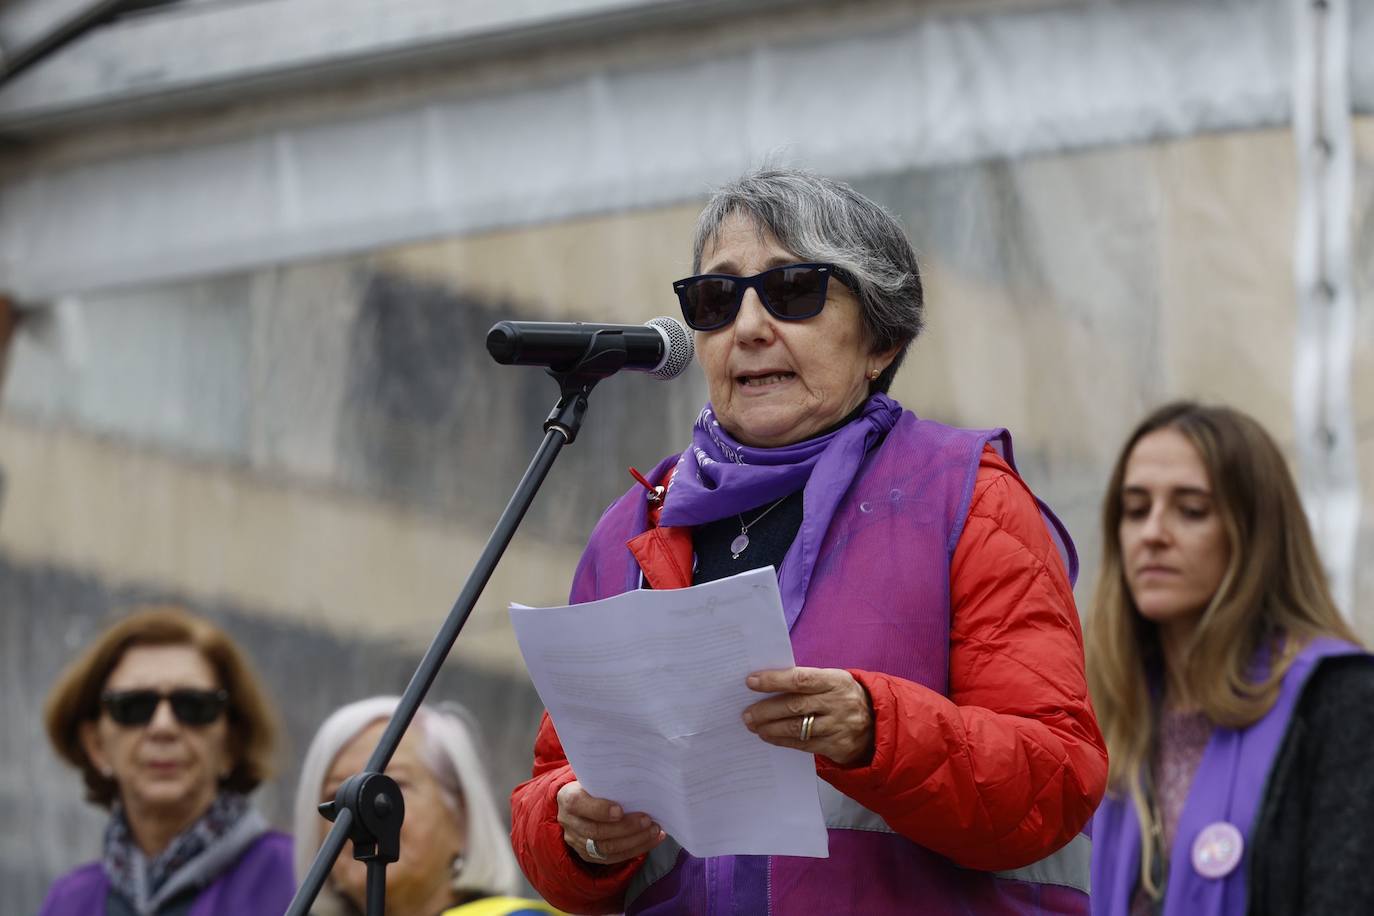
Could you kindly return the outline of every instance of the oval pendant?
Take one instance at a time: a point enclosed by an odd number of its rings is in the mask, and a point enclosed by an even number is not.
[[[732,554],[732,559],[738,559],[741,554],[746,550],[750,542],[748,534],[743,532],[731,541],[730,547]]]

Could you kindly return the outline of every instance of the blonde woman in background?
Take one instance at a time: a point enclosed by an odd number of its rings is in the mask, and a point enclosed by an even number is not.
[[[1257,422],[1236,410],[1179,402],[1158,409],[1138,426],[1119,455],[1104,502],[1104,553],[1095,606],[1087,630],[1088,669],[1094,704],[1109,748],[1109,792],[1093,822],[1092,907],[1094,914],[1190,916],[1374,912],[1374,766],[1374,666],[1333,603],[1297,492],[1278,447]]]
[[[518,899],[519,872],[478,750],[470,717],[458,705],[422,706],[385,771],[399,784],[405,801],[399,861],[387,867],[386,912],[406,916],[533,916],[558,912],[541,901]],[[330,826],[319,814],[316,806],[333,798],[343,780],[363,770],[397,704],[397,697],[376,697],[343,706],[323,722],[312,741],[304,761],[295,806],[295,862],[298,879],[306,874]],[[353,859],[351,846],[344,847],[312,912],[318,916],[361,916],[366,910],[366,865]]]

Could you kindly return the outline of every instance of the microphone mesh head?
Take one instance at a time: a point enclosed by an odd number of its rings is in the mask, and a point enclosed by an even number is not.
[[[694,354],[694,345],[693,338],[683,324],[671,317],[661,316],[648,321],[645,325],[657,328],[666,337],[667,345],[664,357],[657,368],[648,373],[654,377],[667,380],[677,377],[691,364]]]

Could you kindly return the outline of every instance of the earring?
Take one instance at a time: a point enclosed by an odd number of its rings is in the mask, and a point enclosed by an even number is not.
[[[462,874],[466,863],[463,853],[460,852],[455,854],[451,862],[451,881],[454,889],[460,891],[464,889],[461,886]]]
[[[881,373],[881,370],[874,368],[869,374],[870,380],[876,381]]]

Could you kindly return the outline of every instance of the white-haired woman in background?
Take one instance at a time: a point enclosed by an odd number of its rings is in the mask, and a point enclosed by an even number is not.
[[[519,874],[474,737],[475,729],[466,711],[454,703],[420,709],[386,770],[399,785],[406,802],[399,861],[387,867],[387,912],[409,916],[529,916],[558,912],[543,902],[518,899]],[[342,781],[363,769],[399,699],[395,697],[377,697],[351,703],[334,712],[321,724],[306,753],[296,796],[294,820],[296,874],[300,879],[310,866],[330,826],[317,812],[318,803],[332,799]],[[312,911],[317,916],[360,916],[365,912],[366,868],[345,849],[338,859]]]

